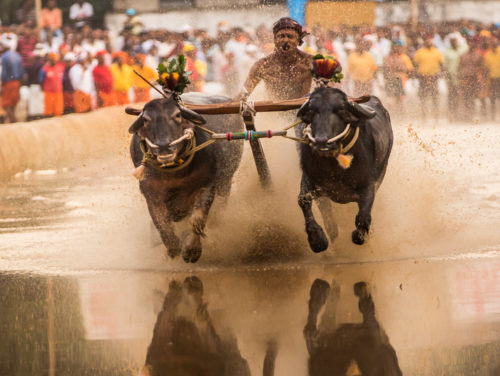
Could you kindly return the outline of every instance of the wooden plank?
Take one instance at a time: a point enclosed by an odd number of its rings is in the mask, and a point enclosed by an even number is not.
[[[259,139],[249,140],[257,171],[261,185],[265,188],[269,188],[271,185],[271,176],[267,161]],[[242,113],[243,122],[247,131],[255,131],[254,117],[252,113],[248,111]]]
[[[184,104],[184,106],[200,114],[212,115],[221,114],[235,114],[240,112],[240,102],[224,102],[226,103],[221,103],[206,105]],[[306,97],[296,99],[280,101],[257,101],[252,104],[257,112],[270,112],[291,110],[300,108],[304,102],[309,98]],[[363,103],[369,100],[371,96],[363,96],[356,98],[349,98],[349,100],[359,103]],[[125,110],[127,114],[134,115],[140,114],[142,110],[128,107]]]

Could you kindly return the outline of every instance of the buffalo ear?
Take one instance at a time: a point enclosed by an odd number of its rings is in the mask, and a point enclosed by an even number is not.
[[[196,125],[202,125],[206,123],[206,120],[199,114],[183,106],[179,106],[180,109],[182,117],[190,122],[194,123]]]
[[[306,116],[310,109],[310,102],[308,99],[299,109],[297,113],[297,118],[301,119],[308,123],[310,123],[310,121],[311,120],[303,118]]]
[[[357,117],[366,119],[370,119],[376,116],[376,111],[369,107],[369,106],[350,101],[346,103],[348,103],[348,108],[351,113]]]
[[[144,119],[143,112],[141,112],[137,118],[132,124],[127,131],[131,134],[133,134],[137,132],[144,124]]]

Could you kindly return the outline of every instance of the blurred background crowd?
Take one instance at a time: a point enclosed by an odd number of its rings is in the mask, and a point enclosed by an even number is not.
[[[226,22],[218,22],[215,34],[185,23],[179,30],[148,28],[133,8],[126,10],[127,17],[120,32],[114,34],[105,29],[90,27],[94,12],[91,4],[78,0],[69,8],[69,20],[64,22],[56,0],[48,0],[41,13],[41,29],[36,28],[31,8],[20,9],[17,23],[0,26],[1,79],[0,122],[12,122],[60,115],[73,112],[87,112],[99,107],[146,101],[158,95],[133,69],[154,85],[157,78],[156,67],[161,62],[183,54],[187,59],[187,70],[192,71],[190,90],[234,97],[240,91],[250,68],[256,60],[272,52],[274,48],[271,25],[262,25],[256,28],[242,27]],[[319,53],[336,57],[342,64],[345,77],[340,87],[352,96],[375,94],[383,98],[395,113],[401,113],[410,92],[419,98],[420,114],[423,119],[436,119],[445,114],[449,121],[493,120],[498,112],[498,101],[500,97],[500,25],[464,20],[450,22],[418,24],[416,28],[406,24],[390,24],[383,26],[354,26],[340,25],[327,29],[317,25],[306,26],[308,34],[300,48],[311,54]]]

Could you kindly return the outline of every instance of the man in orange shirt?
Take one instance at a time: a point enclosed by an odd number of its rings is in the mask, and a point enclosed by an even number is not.
[[[414,61],[417,67],[417,74],[419,82],[419,88],[418,93],[420,100],[422,117],[425,121],[427,113],[425,103],[426,98],[430,97],[433,105],[433,115],[436,121],[439,113],[438,92],[438,80],[444,61],[444,56],[433,44],[432,35],[428,35],[425,40],[424,46],[416,51],[414,57]]]
[[[61,9],[56,7],[56,0],[48,0],[47,7],[41,10],[40,21],[42,30],[41,31],[41,35],[42,41],[46,41],[46,36],[48,32],[52,32],[54,36],[61,37],[62,35],[61,29],[62,25],[62,14]]]
[[[374,57],[369,51],[370,45],[370,41],[359,39],[356,44],[356,50],[349,55],[347,61],[347,73],[352,79],[354,84],[353,95],[356,96],[371,94],[373,90],[373,82],[378,69]]]
[[[145,65],[145,61],[146,57],[144,54],[136,54],[135,58],[135,64],[133,68],[136,71],[150,83],[154,84],[158,77],[155,70],[149,66]],[[134,74],[133,76],[134,96],[135,94],[134,102],[146,102],[150,101],[150,92],[151,86],[142,79],[138,75]]]

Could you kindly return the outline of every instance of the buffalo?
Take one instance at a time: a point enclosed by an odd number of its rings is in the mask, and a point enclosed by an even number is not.
[[[140,189],[145,198],[153,223],[158,231],[170,257],[173,258],[181,254],[185,262],[195,262],[200,258],[202,251],[201,237],[205,236],[204,229],[210,209],[216,195],[227,198],[230,194],[232,178],[239,165],[243,150],[243,144],[239,142],[217,142],[199,150],[193,149],[210,140],[210,135],[204,128],[217,133],[242,131],[243,125],[238,115],[207,116],[207,121],[199,114],[183,106],[181,102],[172,97],[166,97],[148,102],[128,130],[133,134],[130,147],[131,157],[135,166],[145,174],[140,181]],[[197,95],[193,93],[181,97],[186,103],[209,104],[231,101],[223,96],[211,96]],[[191,230],[182,243],[174,231],[173,222],[180,221],[189,216]]]
[[[366,235],[369,231],[371,222],[371,211],[376,191],[384,178],[393,142],[393,135],[389,114],[377,97],[371,95],[363,105],[350,100],[344,92],[336,88],[326,87],[319,87],[312,92],[309,98],[298,111],[297,116],[306,125],[301,128],[309,143],[300,145],[300,160],[302,176],[298,201],[304,215],[309,244],[313,252],[322,252],[328,248],[328,240],[323,230],[313,217],[312,206],[313,199],[318,199],[319,208],[324,220],[329,237],[332,243],[338,234],[338,229],[333,217],[330,200],[340,203],[358,202],[359,211],[355,219],[356,228],[352,233],[352,242],[359,245],[364,243]]]

